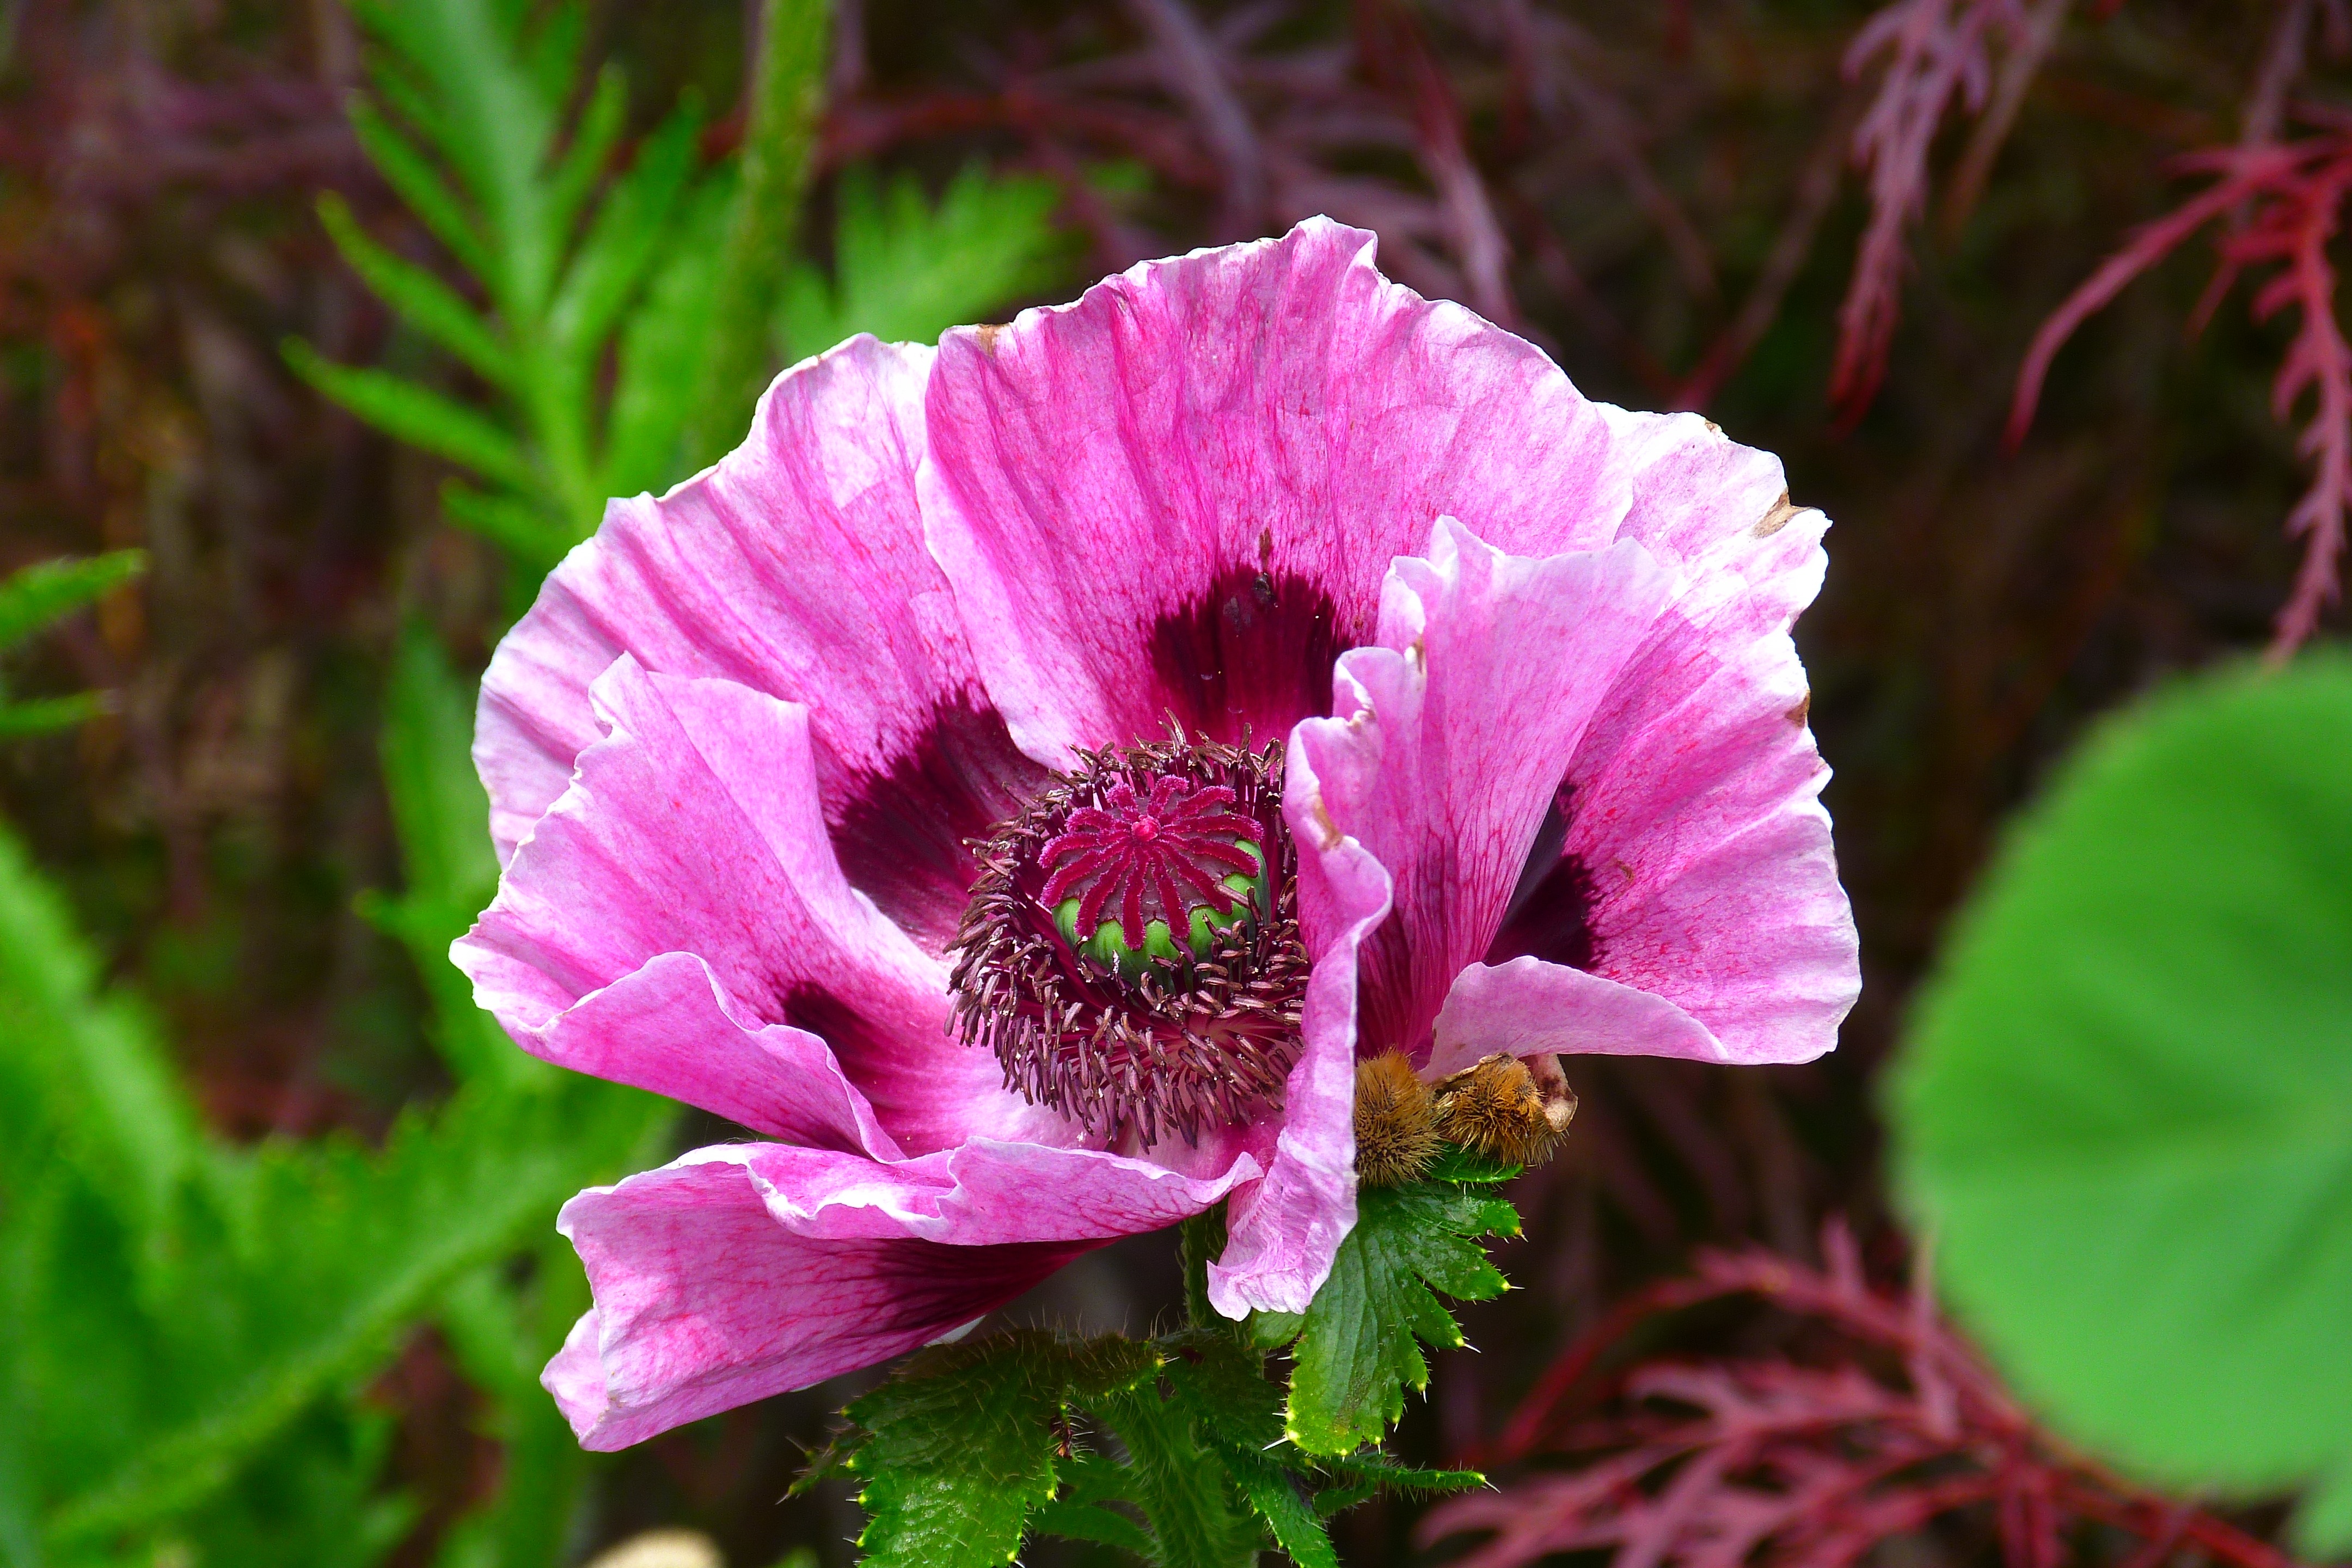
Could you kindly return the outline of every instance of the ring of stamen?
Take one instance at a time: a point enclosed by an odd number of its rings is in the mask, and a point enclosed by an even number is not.
[[[1295,919],[1295,861],[1280,816],[1281,754],[1178,737],[1165,742],[1079,753],[1081,764],[973,847],[982,868],[958,939],[953,984],[958,1037],[998,1056],[1008,1087],[1108,1138],[1131,1133],[1146,1148],[1171,1131],[1193,1142],[1205,1127],[1244,1121],[1276,1103],[1299,1050],[1299,1007],[1308,965]]]

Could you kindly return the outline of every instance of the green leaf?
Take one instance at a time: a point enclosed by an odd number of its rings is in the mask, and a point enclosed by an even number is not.
[[[0,583],[0,649],[11,647],[143,572],[147,562],[143,551],[127,550],[88,558],[46,561],[18,570]]]
[[[685,431],[716,336],[715,281],[734,184],[729,170],[704,180],[685,204],[676,224],[675,243],[623,328],[608,425],[603,490],[622,496],[664,489],[693,470],[686,457]],[[598,520],[589,517],[579,521],[580,538],[593,529]]]
[[[1126,1514],[1109,1506],[1118,1502],[1130,1505],[1126,1468],[1103,1454],[1077,1451],[1056,1463],[1062,1488],[1056,1498],[1032,1511],[1028,1529],[1033,1535],[1054,1535],[1110,1546],[1150,1561],[1155,1550],[1150,1534]]]
[[[1518,1235],[1518,1219],[1509,1204],[1449,1184],[1423,1181],[1402,1186],[1359,1190],[1357,1224],[1339,1250],[1331,1274],[1308,1307],[1295,1344],[1286,1432],[1301,1449],[1318,1455],[1345,1454],[1380,1439],[1403,1412],[1403,1392],[1426,1388],[1429,1369],[1415,1338],[1435,1348],[1458,1348],[1464,1342],[1458,1326],[1434,1291],[1469,1301],[1491,1299],[1507,1284],[1486,1256],[1479,1237]]]
[[[486,478],[520,489],[532,489],[540,484],[536,470],[512,436],[481,414],[425,386],[382,371],[337,364],[324,359],[301,340],[289,339],[280,347],[291,368],[324,395],[388,435],[471,469]]]
[[[932,342],[950,327],[989,319],[1003,306],[1057,282],[1069,258],[1068,240],[1051,222],[1060,194],[1051,181],[1024,177],[993,178],[977,164],[965,169],[932,205],[912,174],[902,174],[885,190],[867,171],[852,170],[841,179],[834,283],[809,266],[798,268],[786,286],[781,314],[781,334],[788,361],[817,353],[863,331],[887,341]]]
[[[1922,1004],[1892,1086],[1899,1175],[1952,1305],[2027,1398],[2063,1433],[2168,1485],[2263,1489],[2352,1468],[2352,660],[2315,655],[2284,671],[2243,669],[2180,685],[2100,731],[2016,829],[1964,917]],[[2352,1514],[2337,1485],[2315,1507],[2315,1550],[2352,1547]]]
[[[628,96],[625,73],[610,64],[599,72],[595,86],[569,144],[550,177],[549,221],[560,246],[569,238],[571,227],[599,180],[625,125]],[[556,90],[559,98],[569,95],[572,83],[566,82]]]
[[[688,190],[695,168],[702,116],[690,102],[673,112],[644,142],[627,174],[619,179],[601,206],[550,310],[549,335],[558,352],[585,365],[597,353],[657,257],[679,238],[672,225],[673,214]]]
[[[698,467],[719,457],[737,442],[770,367],[770,331],[787,259],[792,254],[823,100],[830,28],[829,0],[761,0],[750,112],[735,197],[712,286],[714,327],[687,437],[689,454]]]
[[[494,268],[486,241],[473,217],[427,157],[364,98],[354,96],[345,110],[358,142],[391,186],[433,234],[468,271],[478,278],[488,277]]]
[[[385,786],[402,850],[406,889],[396,900],[376,895],[361,900],[362,913],[408,947],[434,1005],[433,1038],[454,1073],[464,1081],[544,1082],[555,1070],[516,1047],[495,1019],[474,1005],[471,984],[449,960],[450,944],[468,929],[497,891],[499,868],[488,831],[488,802],[470,756],[475,683],[457,675],[430,629],[414,622],[402,630],[386,693],[379,746]]]
[[[428,270],[392,253],[365,234],[341,196],[330,192],[319,197],[318,211],[322,224],[341,254],[369,287],[418,330],[495,384],[509,385],[516,372],[512,360],[492,329],[457,292]]]
[[[452,522],[493,542],[508,552],[533,592],[539,582],[585,533],[554,519],[539,503],[511,494],[487,492],[451,479],[444,484],[440,497],[445,513]]]
[[[548,222],[549,188],[542,175],[555,138],[556,101],[545,79],[535,79],[516,13],[482,0],[366,0],[353,9],[377,42],[390,51],[374,61],[378,92],[429,139],[480,215],[486,244],[479,274],[503,314],[515,323],[534,319],[545,308],[559,247]],[[562,45],[565,23],[559,18],[541,38]],[[562,50],[541,48],[541,68]]]
[[[1098,1402],[1096,1412],[1117,1432],[1129,1449],[1128,1494],[1145,1514],[1154,1544],[1153,1560],[1163,1568],[1229,1568],[1255,1562],[1259,1536],[1255,1520],[1243,1505],[1227,1466],[1205,1445],[1191,1416],[1190,1401],[1163,1396],[1155,1378]]]
[[[989,1568],[1014,1560],[1029,1512],[1055,1499],[1071,1406],[1093,1404],[1147,1384],[1156,1374],[1158,1357],[1151,1345],[1116,1338],[1070,1343],[1038,1332],[1022,1332],[929,1349],[905,1362],[890,1380],[847,1407],[853,1430],[843,1438],[838,1464],[864,1481],[859,1499],[872,1518],[858,1540],[875,1568]]]
[[[253,1157],[216,1155],[191,1230],[148,1289],[172,1372],[164,1407],[149,1406],[117,1469],[57,1505],[47,1522],[52,1548],[91,1542],[194,1507],[231,1481],[243,1463],[320,1396],[387,1354],[398,1329],[420,1316],[460,1275],[508,1252],[524,1234],[551,1225],[556,1208],[588,1181],[611,1178],[667,1117],[662,1102],[611,1085],[564,1075],[543,1095],[467,1089],[434,1117],[410,1113],[378,1154],[342,1142],[266,1147]]]
[[[126,1228],[137,1238],[161,1231],[175,1188],[196,1157],[199,1134],[194,1109],[181,1088],[151,1019],[127,998],[100,990],[98,961],[75,927],[58,894],[37,873],[15,835],[0,828],[0,1174],[14,1187],[35,1173],[16,1168],[16,1161],[52,1145],[119,1208]]]

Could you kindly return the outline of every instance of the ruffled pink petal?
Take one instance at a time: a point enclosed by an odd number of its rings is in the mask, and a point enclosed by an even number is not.
[[[478,995],[527,1050],[688,1101],[776,1134],[889,1152],[859,1131],[864,1102],[897,1148],[919,1154],[980,1133],[1069,1142],[1068,1125],[1005,1090],[994,1058],[950,1039],[945,970],[845,880],[819,812],[810,711],[727,680],[651,675],[625,655],[592,688],[604,737],[580,754],[575,779],[510,860],[497,900],[452,952]],[[802,1033],[830,1045],[823,1057]]]
[[[694,1418],[876,1363],[932,1341],[1017,1296],[1075,1256],[1116,1237],[1162,1228],[1209,1207],[1260,1169],[1244,1155],[1214,1179],[1193,1179],[1145,1162],[1088,1151],[982,1142],[895,1164],[782,1145],[732,1145],[698,1151],[663,1169],[583,1193],[565,1206],[558,1225],[580,1252],[594,1300],[542,1378],[587,1448],[621,1448]]]
[[[1802,1062],[1829,1050],[1859,991],[1858,941],[1818,795],[1828,776],[1807,724],[1809,693],[1788,629],[1822,583],[1825,518],[1780,507],[1769,510],[1696,558],[1700,572],[1635,659],[1627,666],[1565,769],[1560,857],[1548,882],[1490,953],[1494,961],[1525,954],[1575,966],[1671,1001],[1705,1026],[1733,1062]]]
[[[809,707],[822,800],[850,879],[936,952],[951,936],[971,878],[964,837],[981,835],[1037,782],[1038,771],[1013,747],[980,684],[945,583],[925,548],[912,479],[925,447],[920,402],[934,351],[861,338],[784,373],[766,393],[744,446],[667,495],[614,501],[597,535],[573,552],[543,586],[539,602],[501,644],[483,683],[474,756],[492,798],[492,834],[503,861],[566,789],[576,756],[599,738],[588,689],[621,654],[665,676],[718,677]]]
[[[1303,1004],[1304,1052],[1286,1080],[1282,1127],[1265,1179],[1235,1191],[1228,1208],[1228,1247],[1207,1268],[1208,1295],[1216,1310],[1238,1320],[1253,1309],[1301,1313],[1330,1272],[1338,1248],[1356,1221],[1353,1113],[1357,1051],[1360,946],[1389,914],[1391,885],[1387,870],[1360,845],[1338,834],[1294,793],[1284,805],[1299,851],[1301,931],[1314,962]],[[1297,767],[1298,748],[1294,739],[1290,767]]]
[[[1317,218],[1282,237],[1137,266],[1062,310],[1025,311],[1012,326],[959,331],[943,339],[928,395],[929,448],[919,482],[933,550],[951,581],[988,687],[1023,747],[1040,758],[1162,731],[1170,712],[1199,732],[1235,740],[1245,724],[1261,739],[1325,711],[1331,657],[1371,637],[1390,560],[1422,551],[1439,515],[1454,515],[1507,552],[1535,556],[1607,544],[1629,517],[1636,454],[1615,452],[1608,412],[1584,399],[1540,352],[1454,304],[1425,300],[1378,275],[1370,235]]]
[[[1549,1053],[1654,1056],[1721,1062],[1731,1058],[1708,1029],[1670,1000],[1568,966],[1523,956],[1499,965],[1473,963],[1457,974],[1433,1025],[1434,1045],[1423,1073],[1435,1080],[1495,1054],[1527,1057]]]
[[[1505,555],[1449,518],[1440,522],[1427,558],[1396,560],[1384,595],[1378,646],[1356,649],[1339,661],[1334,718],[1307,721],[1295,730],[1288,792],[1300,807],[1361,843],[1395,878],[1395,914],[1365,944],[1364,1037],[1368,1050],[1399,1048],[1421,1055],[1454,977],[1492,944],[1568,759],[1625,661],[1637,652],[1677,584],[1641,544],[1627,540],[1603,550],[1535,559]]]

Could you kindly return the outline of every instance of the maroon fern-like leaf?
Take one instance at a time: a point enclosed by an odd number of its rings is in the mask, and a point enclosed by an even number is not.
[[[2135,1562],[2162,1562],[2185,1546],[2228,1568],[2293,1568],[2285,1556],[2221,1518],[2124,1484],[2046,1437],[1919,1292],[1886,1292],[1867,1282],[1850,1238],[1834,1226],[1824,1238],[1829,1268],[1815,1271],[1762,1252],[1703,1255],[1695,1277],[1668,1282],[1632,1300],[1560,1357],[1479,1462],[1496,1468],[1538,1459],[1549,1463],[1491,1492],[1452,1499],[1431,1511],[1418,1531],[1422,1545],[1463,1542],[1453,1568],[1517,1568],[1561,1552],[1607,1552],[1611,1568],[1753,1568],[1760,1563],[1849,1568],[1886,1542],[1971,1512],[2009,1568],[2059,1568],[2078,1521],[2097,1521],[2143,1543]],[[1595,1378],[1633,1340],[1654,1341],[1663,1318],[1700,1302],[1749,1295],[1796,1319],[1807,1353],[1696,1362],[1654,1357]]]
[[[2286,422],[2308,392],[2313,402],[2296,445],[2310,465],[2310,482],[2289,513],[2285,528],[2305,545],[2294,584],[2274,624],[2272,656],[2284,658],[2313,634],[2325,609],[2340,596],[2347,507],[2352,507],[2352,345],[2347,342],[2336,312],[2336,274],[2327,252],[2352,187],[2352,119],[2305,111],[2315,133],[2296,142],[2206,149],[2177,161],[2182,172],[2210,176],[2212,182],[2173,212],[2140,228],[2062,304],[2040,328],[2023,362],[2007,431],[2012,446],[2021,440],[2038,405],[2049,368],[2057,353],[2084,321],[2115,299],[2126,286],[2216,220],[2231,220],[2217,236],[2218,268],[2192,328],[2248,270],[2275,268],[2257,288],[2250,309],[2257,321],[2293,308],[2297,328],[2273,382],[2273,416]]]

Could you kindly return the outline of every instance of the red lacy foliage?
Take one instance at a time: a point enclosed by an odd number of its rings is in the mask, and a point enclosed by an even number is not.
[[[2273,384],[2273,413],[2284,421],[2307,390],[2315,395],[2297,447],[2312,462],[2311,482],[2288,516],[2288,532],[2305,540],[2305,552],[2293,594],[2276,619],[2273,655],[2284,656],[2313,634],[2323,609],[2338,596],[2347,503],[2352,503],[2352,355],[2336,315],[2336,273],[2326,254],[2352,184],[2352,116],[2305,111],[2316,133],[2297,142],[2215,148],[2187,155],[2177,162],[2184,172],[2212,176],[2212,184],[2167,216],[2141,227],[2058,309],[2038,331],[2021,369],[2009,431],[2011,443],[2021,440],[2033,415],[2051,361],[2079,323],[2207,225],[2221,222],[2219,267],[2193,325],[2200,323],[2242,271],[2276,266],[2255,292],[2251,309],[2258,321],[2292,306],[2297,313],[2296,331]]]
[[[1856,78],[1880,55],[1888,57],[1874,99],[1853,134],[1853,157],[1867,170],[1872,211],[1839,315],[1839,340],[1832,372],[1831,398],[1851,419],[1868,405],[1882,382],[1898,312],[1909,226],[1926,214],[1930,186],[1929,156],[1937,130],[1956,100],[1970,113],[1985,108],[1993,82],[1991,47],[1997,40],[2014,51],[2027,48],[2032,30],[2023,0],[1895,0],[1868,19],[1848,47],[1844,68]]]
[[[2107,1526],[2131,1542],[2134,1568],[2153,1568],[2183,1547],[2233,1568],[2289,1568],[2291,1560],[2220,1517],[2125,1484],[2062,1449],[2032,1423],[1920,1294],[1882,1292],[1867,1284],[1851,1239],[1834,1225],[1825,1237],[1825,1273],[1759,1251],[1702,1254],[1696,1274],[1634,1296],[1552,1364],[1483,1460],[1504,1465],[1538,1455],[1571,1458],[1574,1468],[1532,1473],[1493,1492],[1452,1500],[1433,1510],[1417,1532],[1424,1547],[1454,1536],[1481,1536],[1454,1568],[1511,1568],[1559,1552],[1609,1551],[1612,1568],[1738,1568],[1764,1563],[1845,1568],[1883,1542],[1968,1513],[1989,1526],[2011,1568],[2057,1568],[2082,1522]],[[1759,1298],[1796,1320],[1812,1353],[1688,1363],[1654,1359],[1598,1381],[1591,1374],[1632,1337],[1685,1307],[1744,1295]]]

